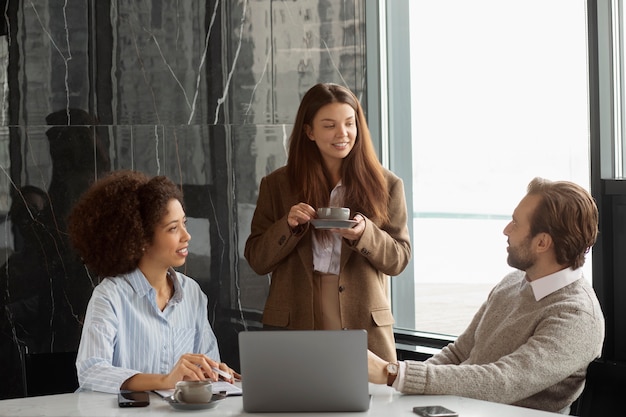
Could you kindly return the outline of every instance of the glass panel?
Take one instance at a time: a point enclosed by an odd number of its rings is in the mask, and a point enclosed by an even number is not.
[[[499,0],[454,0],[439,2],[418,0],[409,2],[410,10],[413,182],[414,228],[415,302],[417,330],[456,335],[464,329],[490,290],[510,269],[506,262],[506,238],[502,232],[532,177],[539,176],[553,180],[571,180],[589,188],[589,157],[585,2],[568,0],[531,0],[503,2]],[[591,259],[588,255],[585,276],[591,281]]]
[[[612,49],[613,57],[612,61],[614,64],[613,71],[614,93],[614,115],[615,154],[616,158],[615,163],[615,170],[614,177],[619,178],[626,178],[625,166],[626,160],[626,147],[624,142],[626,139],[626,113],[624,97],[626,97],[624,73],[624,56],[623,49],[626,44],[625,39],[623,5],[622,0],[612,0],[612,11],[611,15],[613,31],[612,37],[613,41]]]

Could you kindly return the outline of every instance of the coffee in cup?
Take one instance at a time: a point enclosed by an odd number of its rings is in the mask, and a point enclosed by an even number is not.
[[[211,380],[197,381],[184,381],[178,381],[175,386],[175,390],[173,396],[176,401],[183,403],[207,403],[211,401],[213,394]]]
[[[348,220],[350,215],[350,209],[345,207],[323,207],[317,209],[317,215],[319,219],[332,220]]]

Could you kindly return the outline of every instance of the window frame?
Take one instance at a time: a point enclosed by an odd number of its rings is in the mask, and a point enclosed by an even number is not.
[[[623,50],[623,27],[624,21],[622,0],[587,0],[588,32],[590,130],[591,168],[591,187],[600,211],[599,236],[593,250],[593,285],[603,310],[606,324],[605,340],[602,359],[613,362],[626,362],[626,307],[619,296],[626,293],[626,280],[620,279],[626,271],[623,255],[626,244],[621,228],[624,224],[624,202],[626,198],[626,182],[624,176],[625,146],[624,123],[624,86],[623,79],[625,66]]]
[[[411,103],[411,96],[405,92],[410,91],[410,66],[409,55],[404,52],[410,49],[409,20],[409,0],[393,0],[386,3],[386,10],[384,15],[386,34],[384,41],[386,46],[386,67],[387,77],[384,91],[387,92],[387,104],[386,123],[388,135],[382,135],[388,139],[382,145],[388,149],[387,155],[386,166],[403,180],[405,192],[413,189]],[[416,328],[415,315],[415,301],[414,262],[412,257],[404,272],[391,280],[391,293],[392,307],[397,327],[409,331]],[[406,202],[409,221],[408,226],[411,243],[415,239],[413,227],[413,199],[407,197]]]

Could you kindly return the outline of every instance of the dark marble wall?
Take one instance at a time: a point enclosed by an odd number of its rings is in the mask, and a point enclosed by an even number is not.
[[[86,304],[97,279],[88,273],[66,240],[65,218],[78,196],[97,178],[112,170],[131,168],[153,175],[167,175],[184,188],[191,241],[189,260],[182,270],[197,280],[208,295],[210,317],[220,343],[223,359],[238,367],[237,332],[258,326],[270,278],[255,276],[242,256],[261,177],[285,163],[287,141],[301,95],[316,82],[334,82],[346,85],[363,98],[365,94],[365,0],[140,0],[9,0],[0,4],[5,15],[0,47],[0,239],[0,398],[31,395],[25,383],[30,357],[76,352]],[[38,378],[47,378],[42,369]]]

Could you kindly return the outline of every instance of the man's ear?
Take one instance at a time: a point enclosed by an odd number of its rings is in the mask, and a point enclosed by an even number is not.
[[[552,236],[547,233],[543,232],[535,236],[535,240],[536,240],[535,246],[538,252],[544,252],[552,248],[553,244]]]

